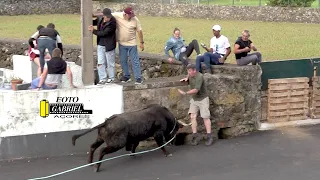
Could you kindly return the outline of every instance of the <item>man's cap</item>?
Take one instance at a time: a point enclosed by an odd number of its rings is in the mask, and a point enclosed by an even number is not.
[[[211,28],[216,31],[221,31],[221,26],[219,25],[215,25]]]
[[[195,64],[191,64],[191,63],[187,65],[187,69],[196,69],[196,65]]]
[[[124,9],[124,13],[128,14],[128,15],[133,17],[134,16],[135,16],[133,9],[130,7],[128,7]]]
[[[109,8],[105,8],[103,11],[103,15],[109,17],[111,17],[112,16],[111,11]]]

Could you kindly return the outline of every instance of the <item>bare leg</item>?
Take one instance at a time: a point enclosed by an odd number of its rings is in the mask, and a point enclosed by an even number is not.
[[[207,134],[210,134],[211,132],[211,122],[209,118],[203,119],[204,121],[204,122]]]
[[[38,66],[37,73],[37,77],[40,77],[41,73],[40,60],[40,59],[41,58],[37,57],[35,58],[34,59],[34,63]]]

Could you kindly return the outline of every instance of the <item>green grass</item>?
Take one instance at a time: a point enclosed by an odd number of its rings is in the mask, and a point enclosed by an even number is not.
[[[153,17],[139,17],[143,27],[145,46],[145,52],[163,54],[164,45],[166,41],[171,35],[174,28],[179,27],[182,31],[182,35],[188,43],[193,39],[197,39],[198,41],[209,45],[210,38],[212,37],[212,32],[211,28],[213,24],[220,24],[222,27],[222,34],[227,36],[232,46],[243,29],[249,29],[251,32],[251,38],[254,43],[263,56],[264,61],[288,59],[293,59],[315,57],[319,57],[320,24],[281,23],[269,22],[236,21],[216,20],[191,19],[181,18]],[[0,16],[0,37],[24,39],[27,40],[35,32],[36,28],[39,24],[45,25],[49,22],[55,23],[57,29],[61,35],[64,44],[73,44],[80,45],[81,30],[80,19],[80,15],[31,15],[29,16]],[[234,62],[234,55],[233,53],[228,57],[228,62]],[[202,54],[204,52],[200,46]],[[193,53],[193,58],[195,57]]]

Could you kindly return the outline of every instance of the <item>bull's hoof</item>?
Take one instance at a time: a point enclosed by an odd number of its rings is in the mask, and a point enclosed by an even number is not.
[[[95,172],[99,172],[99,167],[98,166],[94,166],[93,171]]]
[[[136,157],[136,155],[132,154],[130,154],[130,157]]]
[[[164,155],[167,157],[172,157],[173,156],[170,152],[169,154]]]

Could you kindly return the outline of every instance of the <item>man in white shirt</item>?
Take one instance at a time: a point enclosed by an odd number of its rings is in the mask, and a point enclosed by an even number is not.
[[[212,72],[211,65],[222,65],[230,54],[231,53],[231,49],[229,41],[227,37],[223,35],[220,34],[221,29],[221,25],[214,25],[212,28],[214,36],[214,37],[211,38],[210,43],[210,48],[207,48],[207,46],[203,44],[200,45],[207,51],[203,56],[198,56],[196,59],[196,67],[197,71],[201,72],[201,62],[204,62],[207,68],[212,75]]]

